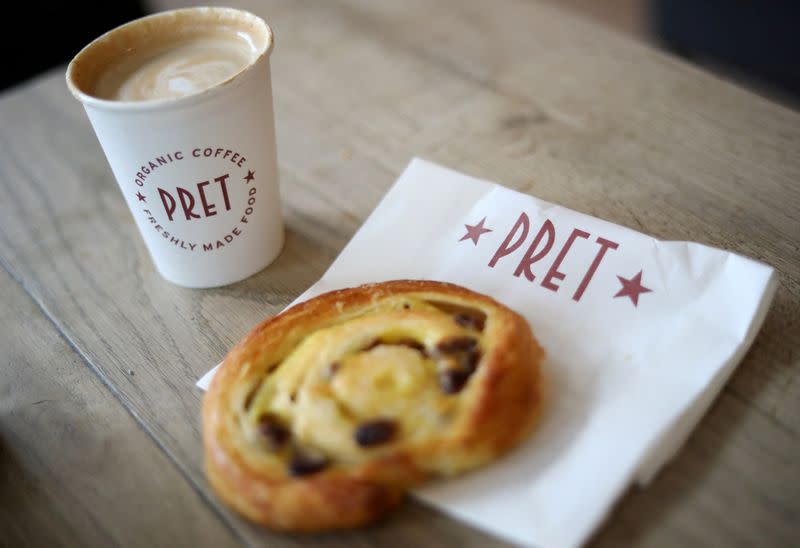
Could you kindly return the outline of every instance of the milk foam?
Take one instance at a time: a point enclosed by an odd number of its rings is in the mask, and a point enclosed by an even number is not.
[[[175,98],[193,94],[215,86],[241,71],[256,58],[257,52],[243,40],[209,37],[195,39],[174,45],[157,53],[139,58],[135,55],[125,60],[115,67],[111,67],[99,78],[95,92],[99,97],[116,100],[135,101]]]
[[[272,33],[264,21],[249,13],[227,8],[191,8],[165,12],[142,18],[116,28],[100,37],[83,49],[71,62],[67,71],[68,86],[81,101],[91,97],[123,103],[174,99],[192,95],[217,86],[243,72],[272,48]]]

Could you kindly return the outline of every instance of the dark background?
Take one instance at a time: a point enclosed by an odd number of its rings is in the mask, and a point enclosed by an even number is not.
[[[708,64],[712,70],[746,79],[741,83],[764,87],[791,96],[797,109],[800,98],[800,2],[787,0],[651,0],[650,5],[650,19],[655,35],[663,47],[700,65]]]
[[[0,51],[4,52],[3,68],[0,72],[0,90],[24,81],[50,68],[67,63],[78,51],[96,37],[121,24],[147,14],[143,3],[125,0],[102,2],[81,2],[77,1],[53,2],[22,0],[11,10],[4,5],[0,34]],[[35,21],[35,26],[30,25],[29,21]]]

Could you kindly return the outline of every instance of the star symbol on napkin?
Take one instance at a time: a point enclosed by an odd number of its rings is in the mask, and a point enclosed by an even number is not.
[[[621,297],[629,297],[634,306],[638,306],[639,296],[643,293],[652,292],[652,289],[647,288],[642,285],[642,269],[634,277],[627,279],[621,276],[617,275],[617,277],[622,285],[622,288],[614,296],[614,298]]]
[[[484,234],[492,231],[492,229],[485,228],[484,225],[486,218],[485,216],[479,223],[475,225],[471,225],[465,224],[466,231],[465,235],[458,241],[463,241],[469,239],[473,241],[474,245],[478,246],[477,245],[480,237]]]
[[[135,194],[140,202],[145,202],[146,204],[146,198],[140,191]]]
[[[243,179],[248,183],[254,180],[254,171],[250,170],[248,170],[247,174]]]

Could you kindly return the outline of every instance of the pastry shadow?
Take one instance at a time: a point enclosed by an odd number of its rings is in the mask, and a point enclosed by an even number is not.
[[[409,496],[395,508],[371,524],[359,528],[313,533],[278,533],[250,524],[263,534],[266,546],[275,543],[288,546],[309,546],[327,548],[349,548],[383,546],[457,546],[461,548],[497,548],[511,546],[511,544],[461,522],[455,520],[439,510]]]
[[[423,501],[450,501],[465,500],[512,488],[518,489],[521,483],[532,482],[546,475],[550,467],[558,463],[587,419],[587,412],[591,407],[592,379],[582,379],[578,393],[575,381],[568,378],[567,369],[549,354],[542,363],[543,397],[541,414],[533,430],[525,441],[495,461],[458,477],[438,479],[415,491]],[[575,400],[581,400],[581,405],[575,405]]]

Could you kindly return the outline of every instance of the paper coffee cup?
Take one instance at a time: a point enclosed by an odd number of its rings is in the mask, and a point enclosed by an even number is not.
[[[278,180],[269,57],[273,44],[272,31],[262,19],[248,12],[227,8],[190,8],[151,15],[116,28],[87,45],[70,63],[66,75],[69,90],[82,102],[158,272],[168,280],[179,285],[196,288],[220,286],[242,280],[267,266],[280,252],[284,239]],[[177,44],[184,38],[220,37],[229,32],[243,34],[254,49],[254,59],[233,75],[207,89],[184,96],[131,101],[102,98],[96,91],[99,81],[125,57],[136,53],[136,49],[158,41],[168,45],[173,33]]]

